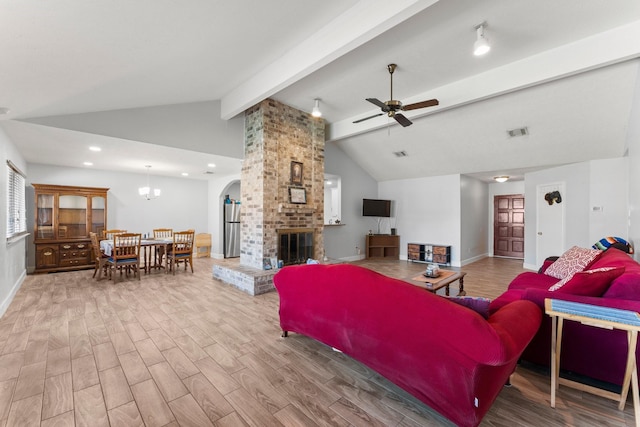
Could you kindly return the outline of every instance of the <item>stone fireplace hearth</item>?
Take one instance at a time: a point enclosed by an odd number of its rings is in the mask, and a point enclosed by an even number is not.
[[[318,259],[323,255],[324,177],[324,121],[309,114],[272,100],[268,99],[245,111],[245,153],[241,175],[241,227],[240,260],[238,268],[244,276],[253,271],[253,275],[261,280],[272,279],[275,270],[263,270],[264,259],[285,259],[280,256],[279,248],[284,230],[305,230],[302,242],[297,235],[295,261],[290,256],[287,263],[291,264],[311,258]],[[231,277],[241,275],[214,268],[214,276],[253,295],[271,290],[263,284],[247,290],[245,276],[242,280]],[[297,195],[304,194],[302,199],[291,200],[294,188]],[[300,253],[300,242],[304,250]],[[287,244],[292,242],[288,237]]]

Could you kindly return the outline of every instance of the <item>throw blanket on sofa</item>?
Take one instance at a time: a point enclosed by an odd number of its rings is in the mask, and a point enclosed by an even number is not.
[[[391,278],[358,266],[344,264],[340,265],[306,265],[285,267],[275,275],[274,282],[280,297],[280,322],[282,330],[301,333],[337,349],[368,366],[422,401],[458,425],[467,426],[478,425],[513,372],[519,357],[539,327],[542,315],[540,309],[531,301],[517,301],[501,308],[486,320],[476,312],[405,282]]]

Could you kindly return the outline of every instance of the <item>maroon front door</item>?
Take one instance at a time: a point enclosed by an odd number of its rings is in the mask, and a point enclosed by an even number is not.
[[[519,194],[517,195],[504,195],[494,196],[494,256],[510,257],[524,259],[524,216],[525,212],[524,195]]]

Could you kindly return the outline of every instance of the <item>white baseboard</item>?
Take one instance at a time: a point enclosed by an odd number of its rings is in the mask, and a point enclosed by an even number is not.
[[[357,255],[346,257],[338,258],[341,260],[349,262],[362,260],[365,259],[365,255],[364,255],[360,254],[362,255]]]
[[[0,305],[0,319],[4,315],[10,304],[24,281],[26,277],[26,270],[24,270],[22,274],[14,284],[10,292],[2,302]]]
[[[538,266],[526,263],[523,263],[523,268],[529,270],[538,271],[539,267]]]
[[[466,259],[461,261],[461,266],[464,266],[480,260],[488,257],[489,255],[486,253],[480,255],[469,258]]]

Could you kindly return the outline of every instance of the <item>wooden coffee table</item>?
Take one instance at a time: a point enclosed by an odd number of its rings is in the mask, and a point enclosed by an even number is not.
[[[459,292],[457,296],[464,296],[467,294],[464,290],[464,277],[467,272],[458,272],[447,270],[440,270],[442,274],[437,278],[427,278],[421,274],[408,280],[410,283],[416,286],[421,287],[433,293],[444,287],[445,289],[445,295],[449,296],[450,294],[449,285],[457,281],[459,282]]]

